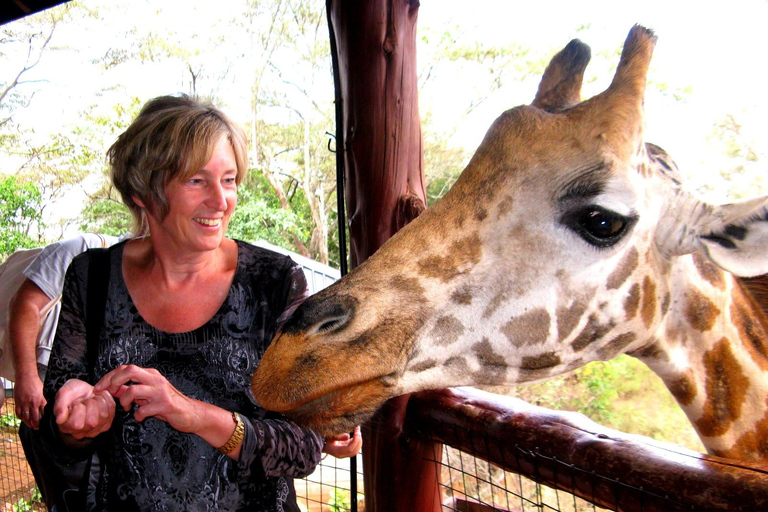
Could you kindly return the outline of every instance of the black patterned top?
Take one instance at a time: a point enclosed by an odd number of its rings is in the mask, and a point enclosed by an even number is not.
[[[89,253],[77,256],[68,270],[63,293],[61,315],[45,385],[49,426],[53,399],[58,389],[71,377],[94,383],[118,365],[128,364],[157,369],[184,395],[241,413],[247,421],[239,462],[232,460],[195,435],[178,432],[163,421],[151,417],[139,423],[119,406],[111,429],[99,437],[98,450],[104,472],[98,494],[99,507],[111,511],[297,511],[292,478],[309,475],[319,462],[323,441],[322,437],[254,404],[249,387],[252,374],[277,329],[306,296],[306,280],[300,267],[287,257],[238,241],[237,269],[227,297],[211,321],[193,331],[176,334],[156,330],[140,316],[128,292],[121,271],[124,242],[110,248],[110,279],[103,327],[93,372],[88,370],[86,348],[84,319]],[[48,438],[64,458],[85,458],[89,453],[65,448],[51,428]]]

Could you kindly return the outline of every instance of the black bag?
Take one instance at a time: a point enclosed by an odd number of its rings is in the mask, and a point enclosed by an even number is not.
[[[101,475],[101,468],[97,452],[98,446],[98,437],[95,443],[93,454],[85,460],[73,462],[64,462],[51,455],[51,451],[42,437],[41,433],[21,424],[19,434],[26,457],[45,502],[49,509],[58,512],[79,512],[96,509],[96,495]],[[88,366],[92,372],[95,367],[99,338],[103,324],[110,272],[108,249],[97,248],[89,250],[89,262],[85,318],[87,357]]]

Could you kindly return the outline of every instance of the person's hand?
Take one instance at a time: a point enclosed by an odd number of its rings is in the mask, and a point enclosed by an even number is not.
[[[111,395],[103,391],[96,391],[94,387],[86,382],[76,379],[71,379],[65,383],[56,395],[53,411],[60,432],[71,435],[76,439],[93,438],[110,428],[115,415],[115,402]]]
[[[338,436],[334,436],[326,437],[323,452],[337,458],[344,458],[354,456],[358,454],[362,446],[362,437],[359,425],[355,429],[352,436],[346,433]]]
[[[20,420],[29,427],[35,429],[39,429],[39,422],[47,402],[43,395],[43,384],[37,373],[28,374],[26,375],[17,373],[14,388],[15,414]]]
[[[187,433],[195,433],[195,429],[203,424],[199,415],[202,413],[197,406],[197,401],[190,399],[177,390],[161,373],[154,369],[143,368],[133,365],[124,365],[116,368],[102,377],[95,387],[96,391],[109,393],[120,401],[120,405],[128,412],[135,403],[138,407],[134,410],[134,418],[140,422],[149,417],[153,417],[166,422],[176,430]]]

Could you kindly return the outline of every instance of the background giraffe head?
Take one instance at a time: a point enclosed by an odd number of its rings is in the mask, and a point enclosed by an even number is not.
[[[703,203],[682,189],[674,163],[661,149],[643,141],[643,98],[655,37],[647,28],[636,26],[629,32],[613,82],[606,91],[582,103],[580,93],[583,74],[590,57],[589,47],[575,39],[555,56],[546,70],[533,103],[506,111],[494,122],[459,180],[444,198],[387,242],[375,255],[336,284],[309,298],[296,312],[266,352],[253,379],[253,395],[266,408],[284,412],[303,423],[328,432],[345,432],[371,415],[384,399],[423,389],[462,385],[509,384],[539,380],[572,370],[594,360],[610,359],[624,352],[644,352],[676,328],[676,290],[689,271],[678,270],[677,260],[707,259],[736,275],[755,275],[767,272],[766,197],[722,207]]]

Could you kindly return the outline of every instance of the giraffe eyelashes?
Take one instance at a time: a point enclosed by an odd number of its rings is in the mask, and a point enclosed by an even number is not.
[[[591,205],[565,215],[562,220],[565,225],[574,231],[589,244],[599,248],[609,248],[619,242],[630,230],[637,220],[637,215],[626,216],[599,206]]]
[[[319,334],[320,333],[327,333],[338,329],[346,325],[350,318],[350,314],[343,314],[338,316],[327,318],[317,325],[315,332]]]

